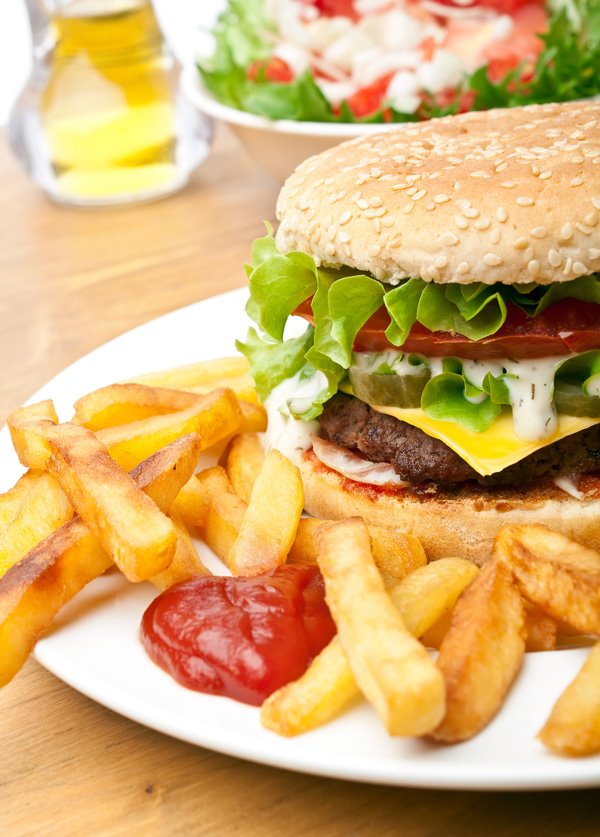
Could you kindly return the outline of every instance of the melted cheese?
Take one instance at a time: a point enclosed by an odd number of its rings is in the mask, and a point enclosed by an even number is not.
[[[455,423],[428,418],[421,408],[407,409],[370,405],[375,410],[392,416],[419,428],[429,435],[444,442],[479,473],[486,476],[497,472],[516,463],[528,455],[563,438],[599,423],[600,418],[581,418],[563,415],[559,415],[557,430],[553,435],[540,442],[524,442],[515,435],[512,413],[507,407],[486,431],[478,433],[466,429]]]

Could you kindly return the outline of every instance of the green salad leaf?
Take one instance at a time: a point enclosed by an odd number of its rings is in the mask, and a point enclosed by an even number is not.
[[[418,121],[460,112],[468,101],[470,109],[479,110],[537,103],[568,101],[600,94],[600,0],[556,0],[547,33],[539,36],[544,45],[531,71],[522,66],[512,69],[501,80],[493,81],[489,78],[487,65],[481,67],[461,82],[443,103],[427,91],[423,91],[423,102],[417,113],[403,113],[395,110],[390,102],[383,102],[381,109],[363,118],[356,117],[345,100],[334,110],[308,70],[289,83],[270,82],[260,70],[252,80],[247,74],[254,62],[266,62],[271,57],[275,43],[273,22],[269,19],[264,0],[230,0],[213,29],[215,48],[210,58],[199,62],[198,68],[207,89],[220,101],[229,106],[270,118],[303,121],[358,123],[405,122]]]
[[[304,378],[319,372],[324,375],[323,386],[312,404],[296,417],[310,420],[320,414],[324,402],[334,395],[353,361],[352,352],[357,334],[373,314],[384,305],[392,320],[385,334],[393,345],[401,347],[416,321],[433,331],[454,331],[476,341],[493,334],[505,323],[508,303],[516,304],[532,317],[560,299],[569,298],[600,304],[600,273],[544,287],[536,284],[512,286],[479,283],[438,285],[411,278],[391,289],[370,276],[346,269],[327,269],[317,266],[311,256],[294,250],[284,256],[277,251],[271,227],[267,224],[267,235],[255,241],[252,250],[252,265],[248,266],[250,298],[245,310],[263,332],[263,338],[250,328],[246,343],[237,343],[238,348],[251,360],[251,369],[262,401],[285,379],[299,375]],[[461,360],[446,358],[443,362],[443,372],[429,380],[423,392],[422,407],[429,417],[456,422],[477,432],[485,430],[499,413],[502,406],[510,403],[505,374],[495,377],[489,372],[480,387],[474,386],[464,374]],[[585,391],[591,379],[600,373],[600,351],[591,351],[566,360],[556,374]],[[310,298],[315,323],[300,336],[284,341],[285,326],[297,306]],[[390,367],[382,363],[378,372],[390,375]]]

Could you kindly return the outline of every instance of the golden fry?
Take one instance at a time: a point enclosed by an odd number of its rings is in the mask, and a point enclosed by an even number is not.
[[[171,513],[171,518],[177,531],[178,539],[175,554],[168,568],[157,575],[148,580],[161,591],[168,589],[174,585],[183,582],[200,575],[211,575],[199,557],[193,542],[184,523]]]
[[[167,568],[176,550],[177,536],[172,523],[142,491],[133,480],[113,460],[106,449],[93,433],[78,425],[62,424],[48,429],[45,436],[54,452],[48,463],[49,470],[58,480],[74,508],[121,570],[132,581],[142,581]]]
[[[29,471],[22,475],[15,485],[6,492],[0,495],[0,533],[5,528],[16,515],[23,504],[25,498],[42,472],[36,471]]]
[[[192,406],[178,412],[153,417],[125,425],[98,430],[97,436],[109,450],[112,457],[123,469],[128,471],[160,449],[180,437],[189,433],[200,433],[202,450],[206,449],[237,430],[242,420],[240,406],[233,392],[225,389],[212,392],[195,400]]]
[[[95,536],[79,517],[74,517],[35,547],[18,563],[12,566],[0,580],[0,686],[5,685],[21,668],[39,637],[45,632],[60,609],[89,582],[103,573],[113,562]],[[179,441],[160,451],[136,469],[135,476],[148,491],[156,494],[158,502],[167,501],[190,476],[189,444],[195,440]],[[164,485],[165,477],[173,481],[173,487],[169,492]],[[165,506],[160,509],[166,513],[169,508]],[[157,462],[163,463],[158,469]]]
[[[251,493],[264,461],[264,451],[258,436],[254,432],[235,435],[229,443],[221,459],[234,491],[245,503],[249,502]]]
[[[395,583],[426,563],[426,556],[419,539],[415,536],[397,532],[377,526],[368,526],[374,561],[387,582]],[[296,537],[288,556],[288,563],[317,563],[318,556],[317,531],[320,524],[331,522],[312,518],[302,518],[299,522]]]
[[[436,727],[444,716],[445,700],[443,678],[425,649],[408,631],[401,616],[388,595],[373,561],[367,528],[359,517],[324,526],[319,531],[320,550],[319,563],[325,580],[327,601],[338,629],[338,635],[357,683],[365,696],[373,704],[390,735],[423,735]]]
[[[437,663],[446,684],[447,708],[444,720],[432,733],[434,739],[446,742],[462,741],[472,737],[484,728],[497,713],[522,663],[525,650],[523,604],[519,593],[512,581],[510,571],[497,560],[492,560],[481,569],[474,580],[461,596],[454,609],[451,626],[440,647]]]
[[[52,476],[43,473],[38,475],[25,496],[18,512],[6,525],[0,534],[0,576],[41,541],[71,518],[73,514],[72,507],[60,486]]]
[[[255,483],[238,536],[227,555],[227,563],[233,575],[255,575],[284,564],[294,539],[303,508],[303,490],[298,468],[277,450],[273,449],[267,455]]]
[[[51,450],[45,439],[44,434],[45,429],[59,422],[52,401],[48,400],[22,407],[12,412],[7,418],[6,422],[10,432],[12,442],[20,462],[27,468],[37,470],[45,470],[47,461],[51,454]]]
[[[113,384],[87,394],[75,402],[75,415],[71,423],[80,424],[94,431],[142,420],[156,416],[171,413],[189,408],[196,402],[196,396],[187,392],[159,387],[146,386],[141,384],[131,383],[127,384]]]
[[[541,525],[505,526],[499,532],[495,540],[494,555],[510,569],[521,592],[527,600],[555,619],[566,622],[579,633],[600,636],[600,554],[573,541]]]
[[[250,364],[246,357],[242,355],[207,360],[180,366],[165,370],[142,374],[121,383],[141,383],[149,386],[166,387],[184,390],[194,387],[207,386],[214,389],[219,379],[236,378],[247,374]]]
[[[538,736],[544,745],[558,754],[570,756],[586,756],[600,752],[600,643],[596,643],[579,673],[558,699],[549,718]]]

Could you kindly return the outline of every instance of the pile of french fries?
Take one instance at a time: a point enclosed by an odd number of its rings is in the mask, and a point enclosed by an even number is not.
[[[272,694],[260,708],[263,726],[287,737],[310,731],[334,717],[360,694],[371,703],[390,735],[427,737],[445,743],[465,741],[478,733],[495,717],[519,672],[526,651],[554,650],[564,644],[592,644],[600,635],[600,555],[542,526],[504,527],[498,534],[491,559],[481,570],[459,557],[428,562],[417,537],[365,524],[359,517],[335,522],[302,517],[303,493],[298,468],[276,450],[264,451],[258,434],[266,429],[266,413],[258,403],[246,359],[235,357],[188,365],[98,389],[77,400],[71,421],[60,424],[51,400],[14,410],[7,421],[15,451],[26,471],[13,488],[0,496],[0,686],[10,682],[61,608],[89,582],[114,566],[133,583],[149,581],[161,590],[208,571],[197,554],[193,538],[201,539],[234,575],[256,575],[289,562],[318,563],[325,580],[327,599],[338,633],[300,678]],[[600,645],[594,645],[581,671],[560,697],[539,736],[544,745],[560,755],[586,755],[600,751]],[[213,454],[215,465],[197,470],[202,452]]]

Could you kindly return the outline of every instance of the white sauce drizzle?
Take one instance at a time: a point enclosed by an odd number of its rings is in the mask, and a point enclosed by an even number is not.
[[[318,434],[320,426],[318,421],[305,421],[294,418],[290,412],[289,405],[297,412],[303,412],[327,385],[327,379],[322,372],[317,371],[314,375],[300,382],[299,374],[284,381],[272,390],[264,404],[268,417],[268,426],[263,438],[263,446],[267,452],[274,448],[278,450],[293,462],[297,462],[301,454],[312,447],[311,434]]]
[[[515,435],[524,442],[539,442],[550,437],[556,432],[558,425],[557,413],[553,401],[554,374],[558,366],[571,355],[556,357],[516,360],[507,359],[481,360],[461,359],[465,378],[479,389],[488,373],[501,380],[507,387],[512,410]],[[375,368],[385,362],[398,374],[410,374],[419,368],[409,363],[407,353],[389,350],[381,353],[356,353],[355,359],[362,368]],[[432,378],[443,373],[443,358],[422,358],[429,365]],[[593,377],[586,389],[589,394],[600,394],[600,375]],[[481,403],[487,396],[483,393],[466,399],[472,403]]]

